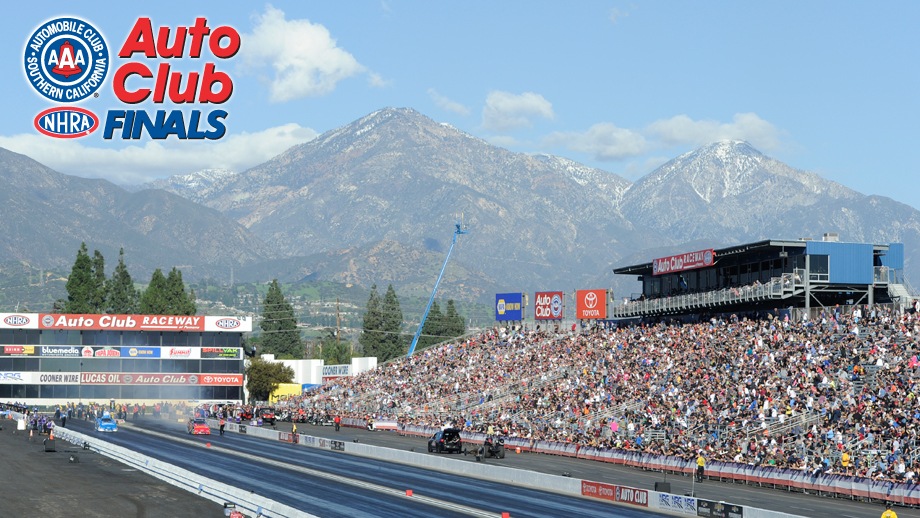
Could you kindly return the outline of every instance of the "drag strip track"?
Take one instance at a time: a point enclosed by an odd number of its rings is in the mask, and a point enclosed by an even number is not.
[[[644,510],[615,506],[608,503],[474,479],[339,453],[233,434],[189,437],[183,425],[172,421],[142,420],[143,431],[128,424],[115,434],[105,434],[102,439],[243,489],[249,489],[263,496],[303,511],[323,517],[396,516],[499,516],[506,511],[511,517],[594,516],[652,517],[661,515]],[[74,423],[74,429],[93,435],[102,435],[92,431],[86,423]],[[411,489],[414,496],[405,495]]]

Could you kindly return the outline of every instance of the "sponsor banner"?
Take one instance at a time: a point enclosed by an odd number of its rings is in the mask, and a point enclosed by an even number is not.
[[[243,386],[243,374],[212,374],[190,373],[125,373],[83,372],[80,376],[81,383],[93,385],[197,385],[220,386]]]
[[[653,275],[660,275],[670,273],[711,266],[713,265],[715,256],[714,249],[708,249],[699,251],[687,253],[655,259],[652,261]]]
[[[243,386],[243,374],[225,373],[220,374],[198,374],[199,380],[198,384],[209,386]]]
[[[616,494],[615,501],[643,507],[648,507],[648,491],[646,490],[623,486],[616,486]]]
[[[322,376],[324,378],[330,378],[346,376],[351,376],[351,364],[341,364],[337,365],[323,365]]]
[[[41,346],[41,356],[46,357],[65,357],[69,358],[80,357],[82,356],[82,347],[78,346]]]
[[[252,332],[252,321],[250,317],[236,317],[214,316],[204,316],[204,331],[229,332]]]
[[[40,372],[30,371],[28,372],[0,372],[0,384],[29,384],[36,385],[40,384],[47,385],[68,385],[79,384],[80,372]]]
[[[24,329],[38,329],[38,320],[37,315],[33,314],[11,313],[0,313],[0,328],[5,329],[15,329],[19,328]]]
[[[721,502],[715,502],[701,499],[697,499],[697,516],[708,518],[743,518],[743,507],[738,505],[728,504]]]
[[[564,318],[564,293],[561,291],[550,291],[548,292],[536,292],[534,305],[535,317],[536,320],[560,320]]]
[[[200,353],[202,359],[241,359],[242,355],[240,348],[228,347],[202,347]]]
[[[506,321],[523,321],[523,293],[497,293],[495,300],[495,320],[499,322]]]
[[[81,350],[81,356],[85,358],[90,358],[94,357],[101,358],[119,358],[122,356],[121,347],[113,347],[109,346],[101,347],[84,346]]]
[[[200,348],[196,347],[195,348],[189,347],[163,347],[161,350],[161,358],[180,359],[200,359]]]
[[[160,358],[161,356],[160,352],[161,348],[157,347],[121,347],[121,353],[122,357],[133,358]]]
[[[581,493],[584,496],[608,500],[612,501],[616,501],[616,494],[617,486],[603,483],[590,481],[586,480],[582,480]]]
[[[585,319],[600,319],[602,320],[607,318],[607,293],[606,289],[593,289],[589,290],[576,290],[576,319],[582,320]]]
[[[252,322],[250,317],[241,317],[165,315],[110,315],[88,314],[7,314],[11,323],[1,320],[3,327],[26,327],[30,324],[22,322],[36,320],[36,327],[40,329],[153,331],[173,331],[248,332],[252,331]]]
[[[692,497],[675,495],[666,493],[659,493],[659,500],[658,509],[695,516],[697,513],[696,498]]]
[[[10,372],[0,371],[0,384],[24,384],[29,383],[27,376],[33,373],[23,372]]]
[[[30,345],[4,345],[0,347],[0,356],[38,356],[41,350],[40,346]]]

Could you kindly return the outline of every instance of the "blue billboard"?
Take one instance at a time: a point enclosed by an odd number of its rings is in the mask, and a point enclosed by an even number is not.
[[[501,293],[496,294],[495,311],[495,320],[500,322],[505,321],[523,321],[523,293]]]

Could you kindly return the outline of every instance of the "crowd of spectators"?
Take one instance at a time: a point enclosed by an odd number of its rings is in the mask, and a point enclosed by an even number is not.
[[[472,338],[427,349],[349,378],[341,378],[305,394],[282,401],[280,407],[367,419],[397,419],[402,424],[442,427],[449,424],[477,432],[491,425],[507,436],[575,444],[584,447],[615,449],[694,458],[702,450],[709,459],[801,469],[821,473],[839,473],[891,480],[914,480],[920,464],[920,405],[916,404],[918,363],[916,348],[920,324],[917,313],[886,306],[822,309],[811,318],[799,320],[773,314],[757,319],[729,317],[694,323],[656,323],[609,329],[595,328],[576,331],[493,329]]]

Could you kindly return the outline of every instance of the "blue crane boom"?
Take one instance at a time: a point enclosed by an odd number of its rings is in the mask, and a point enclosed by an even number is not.
[[[407,356],[408,358],[413,354],[430,310],[435,298],[438,287],[442,279],[452,251],[457,241],[459,235],[468,233],[468,230],[463,230],[461,223],[455,223],[455,230],[452,238],[452,242],[442,267],[419,325],[411,343]]]

